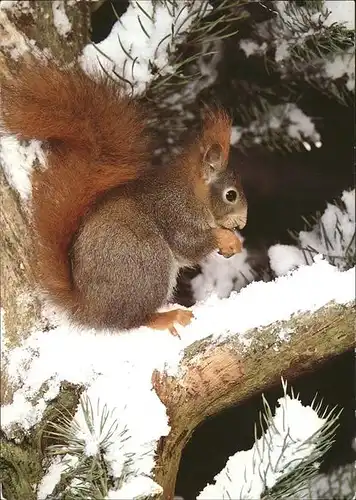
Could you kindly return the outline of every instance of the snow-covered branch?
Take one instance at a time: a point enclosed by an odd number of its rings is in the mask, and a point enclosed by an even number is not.
[[[109,335],[105,332],[76,331],[59,318],[57,327],[49,332],[34,332],[18,349],[7,349],[5,337],[4,355],[7,362],[9,380],[18,388],[14,393],[13,403],[2,408],[2,426],[8,437],[42,428],[45,408],[58,395],[63,381],[85,388],[84,394],[95,407],[98,400],[119,424],[111,428],[113,433],[105,448],[104,456],[113,491],[120,490],[124,463],[126,480],[140,484],[140,477],[152,476],[163,489],[165,499],[172,495],[182,449],[195,427],[205,418],[278,382],[281,374],[289,380],[322,361],[354,346],[353,326],[354,311],[350,304],[354,294],[354,269],[342,273],[322,260],[310,266],[303,266],[290,275],[269,283],[253,283],[240,292],[225,300],[213,299],[194,307],[195,322],[180,331],[182,340],[144,328],[118,335]],[[82,425],[80,437],[86,444],[85,451],[92,454],[93,444],[100,442],[100,430],[89,432]],[[143,428],[141,415],[143,406],[149,426]],[[84,423],[80,407],[75,421]]]
[[[249,38],[241,38],[238,43],[247,65],[253,67],[257,60],[274,72],[275,78],[280,78],[280,86],[268,92],[264,86],[253,89],[253,100],[247,107],[242,100],[238,105],[239,115],[244,116],[242,123],[235,130],[232,142],[246,146],[256,144],[262,144],[273,150],[277,149],[292,150],[304,147],[309,151],[314,143],[319,148],[322,142],[313,117],[308,116],[295,104],[302,101],[299,85],[310,86],[346,105],[351,101],[355,86],[354,22],[355,14],[355,5],[353,1],[327,1],[322,0],[303,2],[277,0],[272,2],[259,2],[269,14],[267,19],[257,23]],[[280,96],[281,104],[276,105],[271,102],[271,94]],[[294,116],[297,120],[294,125]]]
[[[263,398],[264,408],[259,421],[267,424],[267,428],[264,432],[262,425],[262,434],[250,450],[238,452],[229,458],[224,468],[215,478],[215,484],[208,484],[196,499],[200,500],[229,499],[234,498],[243,500],[263,498],[267,495],[272,500],[279,500],[294,495],[317,474],[316,464],[325,451],[325,444],[330,446],[330,436],[335,430],[337,418],[333,414],[333,410],[321,414],[319,405],[315,402],[310,406],[303,406],[298,397],[288,395],[286,386],[282,379],[284,396],[278,400],[274,416],[265,398]]]
[[[173,75],[176,71],[173,55],[178,45],[185,40],[194,24],[211,10],[211,5],[205,0],[191,1],[179,0],[173,2],[169,1],[161,2],[130,2],[126,12],[118,19],[107,38],[96,45],[92,44],[86,46],[80,59],[83,68],[89,72],[102,68],[113,77],[118,76],[122,81],[131,86],[133,92],[141,94],[155,78]],[[136,36],[132,37],[133,32]]]

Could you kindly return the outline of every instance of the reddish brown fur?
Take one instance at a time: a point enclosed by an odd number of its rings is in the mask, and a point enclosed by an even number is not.
[[[179,159],[183,164],[185,171],[186,178],[194,185],[196,197],[206,204],[209,197],[209,188],[204,179],[202,165],[202,161],[205,153],[213,144],[218,144],[222,147],[223,160],[226,164],[229,157],[230,145],[231,127],[232,123],[231,118],[226,111],[218,107],[213,108],[205,108],[204,111],[201,131],[198,138],[189,146],[185,149]]]
[[[198,262],[218,245],[219,234],[224,255],[240,250],[223,229],[218,235],[213,228],[216,223],[232,229],[246,212],[242,195],[235,206],[224,203],[224,188],[240,188],[233,171],[227,169],[231,124],[224,111],[218,109],[206,111],[201,132],[172,164],[153,171],[141,181],[141,177],[149,168],[151,151],[143,115],[133,100],[124,95],[118,86],[105,78],[92,80],[79,69],[61,69],[53,62],[32,61],[21,66],[15,78],[7,79],[2,85],[2,120],[8,131],[23,139],[35,138],[46,142],[48,147],[47,169],[35,171],[32,178],[33,194],[32,200],[35,261],[38,265],[38,277],[42,287],[56,303],[69,312],[76,323],[94,328],[126,329],[148,324],[156,318],[155,327],[168,327],[174,332],[174,321],[184,324],[192,318],[190,313],[174,312],[156,316],[156,312],[172,294],[179,266]],[[88,209],[98,200],[93,210]]]
[[[208,109],[205,111],[203,123],[203,128],[201,136],[201,146],[205,149],[217,142],[222,148],[224,162],[228,161],[230,146],[231,126],[232,124],[230,116],[221,108],[217,108],[215,109]]]
[[[93,81],[80,69],[62,70],[55,63],[34,61],[22,64],[16,76],[1,83],[1,103],[2,121],[8,132],[15,134],[21,139],[36,139],[48,142],[47,169],[33,173],[33,221],[35,252],[35,261],[41,264],[39,279],[42,286],[58,304],[73,310],[76,306],[77,300],[72,289],[68,254],[73,236],[77,230],[81,219],[92,203],[105,191],[138,178],[148,168],[149,152],[148,138],[144,130],[144,118],[134,102],[124,95],[118,86],[103,78]]]

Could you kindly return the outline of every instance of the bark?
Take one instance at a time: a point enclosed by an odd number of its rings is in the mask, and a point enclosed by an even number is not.
[[[31,243],[29,227],[29,216],[27,204],[22,202],[7,180],[2,165],[0,165],[1,229],[1,304],[3,310],[3,323],[6,328],[6,342],[12,346],[17,345],[34,327],[42,324],[40,317],[41,305],[33,292],[34,282],[31,267]],[[0,76],[12,70],[17,63],[19,57],[26,57],[26,48],[33,48],[33,40],[38,48],[50,52],[55,58],[64,62],[71,62],[89,40],[90,20],[90,2],[64,2],[63,6],[72,26],[72,32],[66,37],[60,36],[54,24],[53,1],[32,0],[28,9],[22,7],[27,4],[19,0],[13,9],[0,10]],[[10,402],[14,388],[7,383],[6,374],[6,364],[2,362],[1,371],[2,381],[0,399],[1,404]]]
[[[30,0],[30,8],[26,8],[25,3],[21,0],[17,0],[15,7],[12,9],[7,9],[1,14],[0,32],[3,39],[16,36],[21,45],[27,45],[32,49],[35,41],[35,47],[54,56],[57,60],[70,63],[78,56],[84,46],[89,40],[91,2],[86,0],[82,0],[78,2],[73,2],[69,0],[64,0],[62,3],[65,13],[71,25],[71,30],[66,36],[59,33],[55,25],[54,12],[54,2],[50,0]],[[11,53],[11,44],[7,48],[2,45],[2,51],[7,64],[13,65],[13,58],[8,57]]]
[[[159,373],[154,374],[153,383],[159,397],[166,406],[172,432],[166,437],[161,439],[157,451],[156,481],[163,487],[163,500],[173,499],[176,479],[182,450],[196,428],[203,420],[245,400],[249,397],[280,383],[281,375],[289,382],[307,371],[315,369],[317,365],[350,349],[355,346],[355,308],[352,304],[345,306],[330,304],[313,314],[298,315],[287,321],[275,323],[263,329],[250,330],[251,345],[246,349],[238,342],[238,336],[233,336],[221,344],[214,346],[209,338],[194,344],[187,349],[181,367],[182,376],[178,378],[167,377]],[[292,332],[288,341],[279,339],[279,332]]]
[[[41,319],[41,303],[33,292],[35,287],[31,265],[31,244],[28,205],[21,200],[18,194],[9,183],[2,164],[0,164],[1,264],[1,305],[3,312],[1,327],[6,329],[6,343],[12,347],[18,345],[31,331],[35,327],[45,326]],[[33,40],[39,49],[47,51],[58,60],[65,62],[73,62],[89,39],[91,1],[72,2],[67,0],[62,4],[72,27],[71,33],[66,37],[61,36],[54,25],[53,1],[31,0],[29,9],[23,9],[25,2],[17,0],[14,10],[0,10],[0,78],[15,67],[20,57],[26,57],[27,51],[33,50]],[[70,414],[78,404],[80,389],[64,385],[60,395],[47,410],[43,422],[33,430],[30,437],[20,444],[10,441],[1,433],[0,482],[3,486],[3,492],[8,500],[31,499],[35,500],[36,496],[33,486],[39,483],[43,473],[43,448],[48,442],[44,434],[48,420],[58,418],[58,408],[66,408]],[[6,363],[3,359],[1,366],[1,382],[0,403],[5,404],[11,402],[15,387],[7,380]]]

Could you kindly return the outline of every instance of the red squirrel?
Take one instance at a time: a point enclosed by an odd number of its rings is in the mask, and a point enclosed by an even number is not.
[[[62,68],[53,62],[33,61],[22,63],[16,76],[8,77],[1,82],[1,119],[6,131],[24,140],[35,139],[42,141],[46,147],[47,168],[35,169],[32,175],[32,225],[36,273],[40,287],[56,305],[65,310],[76,324],[91,328],[124,330],[145,326],[177,333],[175,324],[187,325],[193,316],[191,311],[183,309],[157,312],[171,297],[180,267],[195,265],[216,248],[227,257],[241,250],[241,244],[233,229],[245,227],[247,215],[247,204],[237,172],[228,166],[231,121],[226,112],[219,108],[206,110],[200,130],[185,146],[182,152],[169,164],[162,167],[152,167],[150,161],[152,153],[150,135],[147,131],[145,110],[138,102],[126,95],[121,87],[106,76],[90,77],[78,67]]]

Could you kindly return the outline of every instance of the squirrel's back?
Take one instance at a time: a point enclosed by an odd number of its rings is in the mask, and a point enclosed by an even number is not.
[[[37,139],[45,142],[47,153],[47,164],[45,169],[34,171],[32,178],[32,201],[35,254],[35,261],[39,263],[38,277],[43,289],[60,305],[75,310],[78,301],[71,283],[69,252],[73,237],[78,229],[81,220],[92,204],[105,192],[116,186],[138,179],[149,167],[149,137],[145,129],[145,116],[138,104],[126,95],[117,83],[111,81],[108,77],[96,75],[94,80],[79,68],[60,68],[55,62],[33,60],[21,64],[17,75],[1,80],[1,122],[6,132],[14,134],[20,139]]]

